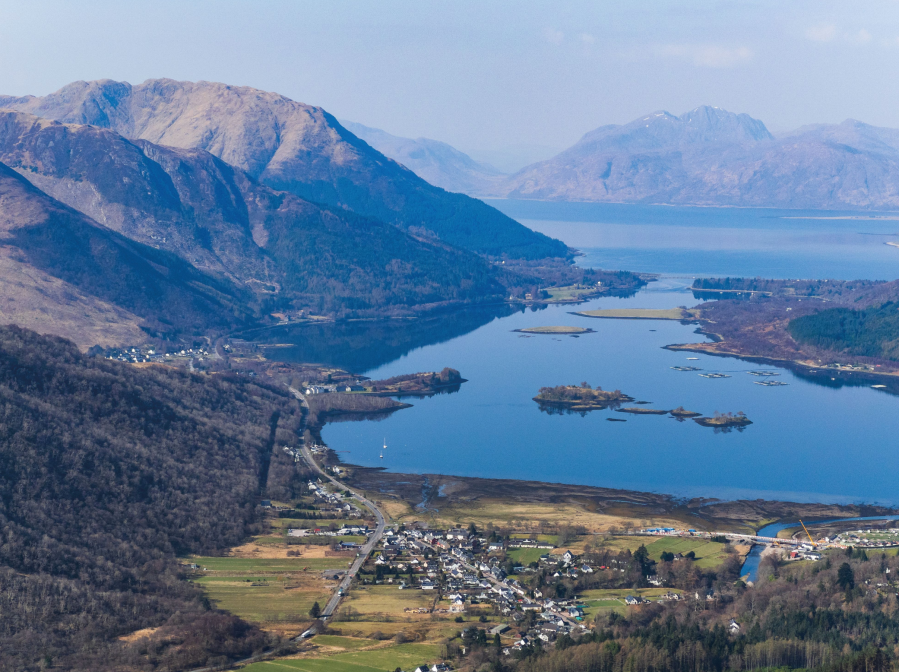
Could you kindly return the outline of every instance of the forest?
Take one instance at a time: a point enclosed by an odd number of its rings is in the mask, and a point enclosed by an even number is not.
[[[288,393],[241,376],[201,376],[163,367],[139,368],[82,354],[71,342],[13,327],[1,327],[0,336],[0,669],[19,672],[46,669],[85,670],[179,670],[227,662],[279,644],[277,639],[232,616],[210,608],[196,587],[185,579],[179,556],[220,553],[260,529],[263,510],[256,505],[267,492],[271,467],[272,489],[287,493],[299,479],[292,462],[271,458],[274,446],[296,442],[302,418],[300,407]],[[157,629],[135,646],[118,639],[145,627]]]
[[[857,310],[842,307],[825,310],[791,320],[787,328],[789,333],[796,341],[819,348],[859,356],[895,361],[899,361],[899,304],[892,301],[879,305]]]

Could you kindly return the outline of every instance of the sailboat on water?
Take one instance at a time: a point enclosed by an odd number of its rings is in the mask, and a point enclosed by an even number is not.
[[[385,436],[383,447],[380,454],[380,458],[383,459],[384,455],[383,456],[383,451],[386,450],[387,447],[386,442],[386,438]]]

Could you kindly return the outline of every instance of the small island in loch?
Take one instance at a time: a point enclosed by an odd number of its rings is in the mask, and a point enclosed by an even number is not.
[[[666,415],[670,412],[668,410],[654,409],[635,407],[626,407],[624,408],[615,409],[617,412],[644,415]]]
[[[670,411],[671,415],[677,418],[695,418],[703,415],[698,412],[689,411],[685,409],[681,406]]]
[[[735,427],[740,428],[753,424],[743,412],[733,413],[716,413],[711,417],[695,417],[693,421],[705,427],[722,428],[731,428]]]
[[[564,335],[595,333],[593,329],[571,326],[544,326],[542,327],[535,327],[518,329],[512,330],[515,332],[529,334],[541,334]]]
[[[553,408],[566,409],[575,411],[602,410],[618,405],[623,402],[631,402],[635,399],[623,393],[619,390],[611,391],[605,391],[600,387],[591,387],[587,382],[582,382],[580,386],[568,385],[541,388],[538,395],[534,399],[542,408]]]

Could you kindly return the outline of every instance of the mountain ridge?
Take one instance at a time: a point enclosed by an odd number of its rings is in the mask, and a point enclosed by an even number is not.
[[[628,203],[826,209],[899,209],[899,131],[871,126],[851,119],[835,125],[810,125],[785,134],[772,135],[762,122],[745,114],[736,114],[705,105],[677,117],[660,110],[623,125],[606,125],[584,135],[577,143],[551,159],[528,166],[506,180],[495,194],[505,198]]]
[[[51,121],[20,112],[0,111],[0,159],[48,194],[134,240],[175,253],[204,272],[220,275],[251,290],[264,303],[280,303],[284,309],[310,309],[320,313],[476,301],[502,296],[504,289],[496,282],[494,269],[481,257],[427,237],[416,237],[388,224],[343,210],[314,204],[289,193],[274,191],[204,150],[167,147],[140,140],[128,140],[108,128]]]
[[[276,190],[289,191],[306,200],[347,209],[489,256],[519,258],[569,257],[566,245],[525,227],[478,200],[432,186],[404,167],[376,151],[343,127],[324,109],[300,103],[279,94],[213,82],[182,82],[162,78],[137,85],[109,80],[72,83],[45,97],[0,96],[0,106],[67,123],[88,124],[112,129],[128,138],[147,140],[155,144],[204,149]]]

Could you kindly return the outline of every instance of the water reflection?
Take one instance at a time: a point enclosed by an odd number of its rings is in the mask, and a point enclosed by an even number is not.
[[[359,373],[373,369],[398,359],[416,349],[453,340],[497,319],[519,312],[522,308],[505,304],[475,307],[418,318],[381,320],[361,320],[278,327],[243,336],[270,347],[264,347],[265,356],[272,361],[314,363],[337,367]]]

